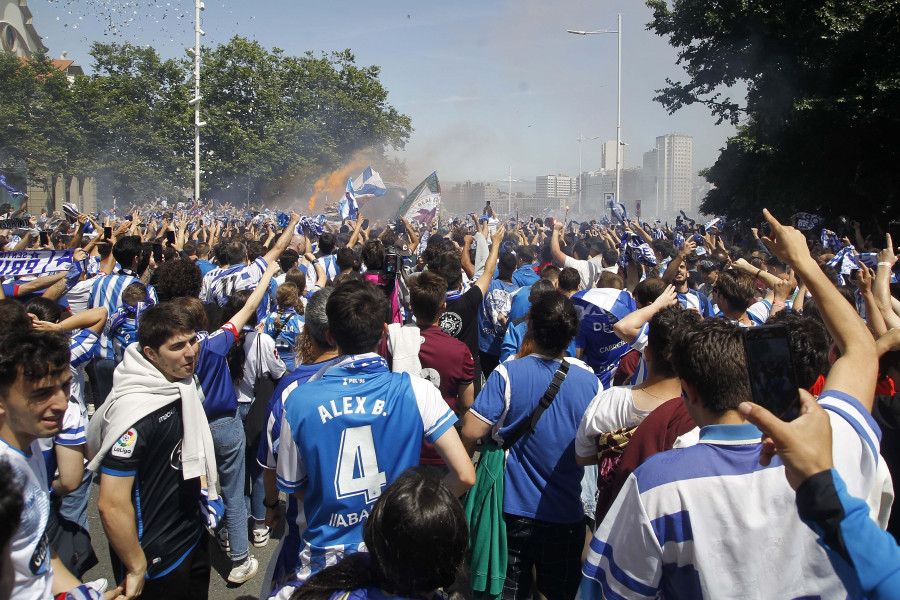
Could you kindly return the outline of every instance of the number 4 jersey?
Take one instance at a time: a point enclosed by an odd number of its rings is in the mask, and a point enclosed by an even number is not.
[[[358,551],[362,543],[362,524],[385,487],[406,469],[418,464],[423,438],[432,444],[458,420],[430,381],[399,373],[391,373],[384,359],[374,354],[348,356],[294,391],[285,400],[277,464],[278,487],[287,493],[306,491],[303,502],[308,525],[304,533],[298,578],[304,580],[325,567],[336,563],[345,555]]]

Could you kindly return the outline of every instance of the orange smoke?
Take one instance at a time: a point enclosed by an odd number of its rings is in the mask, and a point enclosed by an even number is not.
[[[323,212],[326,197],[333,203],[345,193],[348,178],[357,176],[370,162],[367,149],[355,152],[348,164],[333,172],[322,177],[314,184],[312,196],[309,201],[310,216]],[[316,208],[317,204],[320,204],[318,212]]]

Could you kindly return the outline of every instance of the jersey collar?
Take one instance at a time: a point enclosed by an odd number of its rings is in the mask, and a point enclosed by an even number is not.
[[[700,438],[699,443],[706,443],[730,445],[737,445],[758,444],[761,442],[762,432],[755,425],[749,424],[716,424],[703,427],[700,431]]]

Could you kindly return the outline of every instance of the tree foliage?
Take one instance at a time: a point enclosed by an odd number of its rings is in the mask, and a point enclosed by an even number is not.
[[[377,66],[358,67],[350,50],[331,54],[287,56],[280,49],[267,50],[258,43],[237,36],[225,44],[204,50],[201,77],[201,119],[208,124],[201,129],[202,196],[232,201],[252,197],[254,202],[304,192],[316,179],[346,163],[355,152],[364,149],[390,172],[402,173],[404,166],[386,155],[388,149],[402,149],[411,134],[411,121],[388,103]],[[193,107],[187,104],[193,95],[193,63],[188,59],[163,60],[153,48],[122,44],[93,44],[93,74],[71,82],[42,55],[26,61],[0,52],[0,124],[0,169],[25,162],[31,177],[53,180],[56,176],[96,176],[103,196],[116,195],[125,202],[174,193],[193,184]]]
[[[900,58],[900,3],[887,0],[782,2],[771,0],[676,0],[671,6],[664,0],[647,0],[655,15],[648,28],[669,39],[688,78],[684,81],[669,80],[656,98],[670,113],[690,104],[703,103],[720,122],[726,121],[739,126],[705,176],[715,187],[700,204],[704,213],[756,219],[763,205],[788,215],[800,209],[829,216],[844,215],[860,219],[896,213],[898,208],[900,137]],[[747,86],[743,101],[728,94],[740,86]]]

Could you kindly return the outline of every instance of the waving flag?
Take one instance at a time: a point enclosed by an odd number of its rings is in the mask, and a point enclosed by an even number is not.
[[[351,178],[353,195],[357,198],[377,196],[382,196],[386,194],[386,187],[382,180],[381,176],[369,166],[362,173],[357,179],[354,184]]]
[[[429,223],[436,215],[439,209],[441,201],[441,190],[436,172],[433,172],[413,190],[407,196],[401,205],[397,217],[405,217],[409,222],[414,220],[424,224]]]

